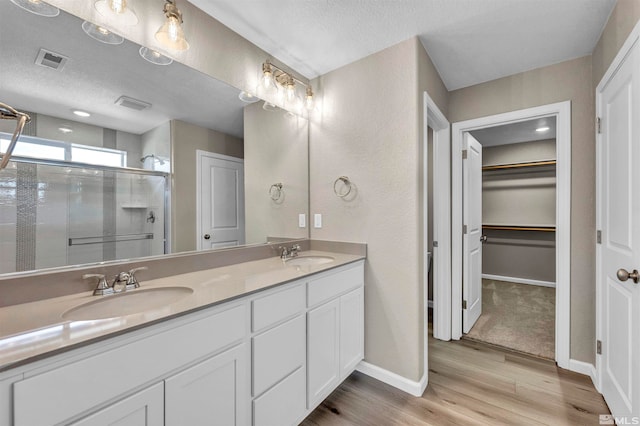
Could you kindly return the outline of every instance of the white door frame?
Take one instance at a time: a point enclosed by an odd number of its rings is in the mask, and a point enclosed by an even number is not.
[[[602,92],[633,47],[640,40],[640,21],[635,26],[623,45],[620,49],[596,88],[596,116],[600,118],[603,114],[600,108]],[[604,328],[601,305],[603,301],[603,284],[601,278],[602,246],[596,243],[596,339],[602,341]],[[601,205],[602,200],[601,187],[602,172],[600,168],[602,152],[602,135],[596,133],[596,229],[602,230]],[[596,380],[594,381],[595,387],[599,392],[602,388],[602,358],[596,355]]]
[[[555,359],[560,367],[568,369],[570,357],[570,287],[571,283],[570,256],[571,172],[571,105],[569,101],[568,101],[453,123],[452,128],[452,252],[452,270],[451,305],[452,318],[451,331],[453,339],[460,339],[462,335],[462,245],[462,155],[463,133],[469,131],[548,116],[555,116],[557,132],[556,137],[556,261],[556,308]]]
[[[433,155],[434,159],[433,188],[433,216],[433,240],[437,242],[437,246],[433,250],[433,310],[433,337],[442,340],[451,340],[451,252],[450,155],[450,123],[425,90],[423,98],[423,109],[424,113],[423,126],[423,212],[423,235],[424,249],[422,255],[422,261],[425,266],[423,279],[424,311],[426,318],[428,302],[428,268],[426,264],[429,219],[428,214],[428,170],[429,164],[427,144],[428,140],[428,126],[433,130]],[[428,340],[425,321],[424,345],[425,375],[428,370],[427,366]]]
[[[196,250],[202,250],[202,240],[201,213],[202,205],[201,194],[201,159],[205,156],[227,161],[231,161],[243,164],[245,159],[197,149],[196,152],[196,222],[196,241],[197,243]]]

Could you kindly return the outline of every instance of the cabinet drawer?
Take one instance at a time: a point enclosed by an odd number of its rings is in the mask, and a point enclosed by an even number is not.
[[[305,316],[301,315],[253,338],[253,395],[257,396],[304,364],[306,356],[306,331]]]
[[[301,367],[276,386],[257,399],[253,403],[253,414],[254,426],[282,426],[295,425],[300,420],[305,411],[305,375],[304,368]]]
[[[305,307],[305,288],[303,282],[288,289],[284,290],[256,299],[252,301],[252,331],[256,332],[280,321],[293,316],[304,311]]]
[[[245,335],[246,309],[243,304],[146,337],[128,344],[101,352],[96,355],[32,377],[14,384],[14,406],[15,426],[31,426],[56,424],[121,395],[136,387],[152,381],[173,370],[241,340]],[[64,398],[52,398],[51,395],[64,395]]]
[[[364,281],[364,267],[361,262],[355,266],[344,270],[309,281],[308,286],[308,306],[312,307],[329,300],[341,294],[345,293],[362,285]]]

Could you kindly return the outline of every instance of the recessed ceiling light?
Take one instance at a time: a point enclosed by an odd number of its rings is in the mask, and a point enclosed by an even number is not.
[[[70,126],[64,125],[60,127],[59,126],[58,130],[63,133],[66,134],[73,132],[73,130]]]
[[[27,11],[35,14],[40,16],[49,17],[54,17],[58,16],[60,12],[59,9],[46,3],[41,0],[11,0],[14,4],[23,9]]]
[[[545,127],[540,127],[536,129],[536,132],[545,132],[549,130],[551,128],[547,126],[543,126]]]
[[[90,117],[91,115],[90,113],[80,110],[73,110],[73,113],[78,116],[83,118]]]

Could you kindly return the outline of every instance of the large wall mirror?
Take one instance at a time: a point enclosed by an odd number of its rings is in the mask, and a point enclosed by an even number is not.
[[[0,3],[0,101],[32,115],[8,167],[0,172],[0,274],[65,266],[253,244],[308,237],[308,228],[299,226],[300,214],[308,218],[308,121],[276,108],[264,108],[264,102],[247,103],[239,98],[239,90],[202,73],[148,50],[114,34],[105,35],[103,30],[63,11],[56,17],[45,17],[27,12],[7,0]],[[0,152],[5,152],[16,122],[0,119]]]

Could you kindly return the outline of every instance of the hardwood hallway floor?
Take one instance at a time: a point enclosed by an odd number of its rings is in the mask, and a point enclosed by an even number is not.
[[[383,383],[357,372],[352,375],[301,423],[306,426],[391,425],[519,425],[599,425],[599,414],[609,414],[608,408],[588,377],[559,368],[552,362],[505,350],[481,343],[469,341],[443,342],[430,338],[429,351],[429,385],[421,398],[415,398]]]

